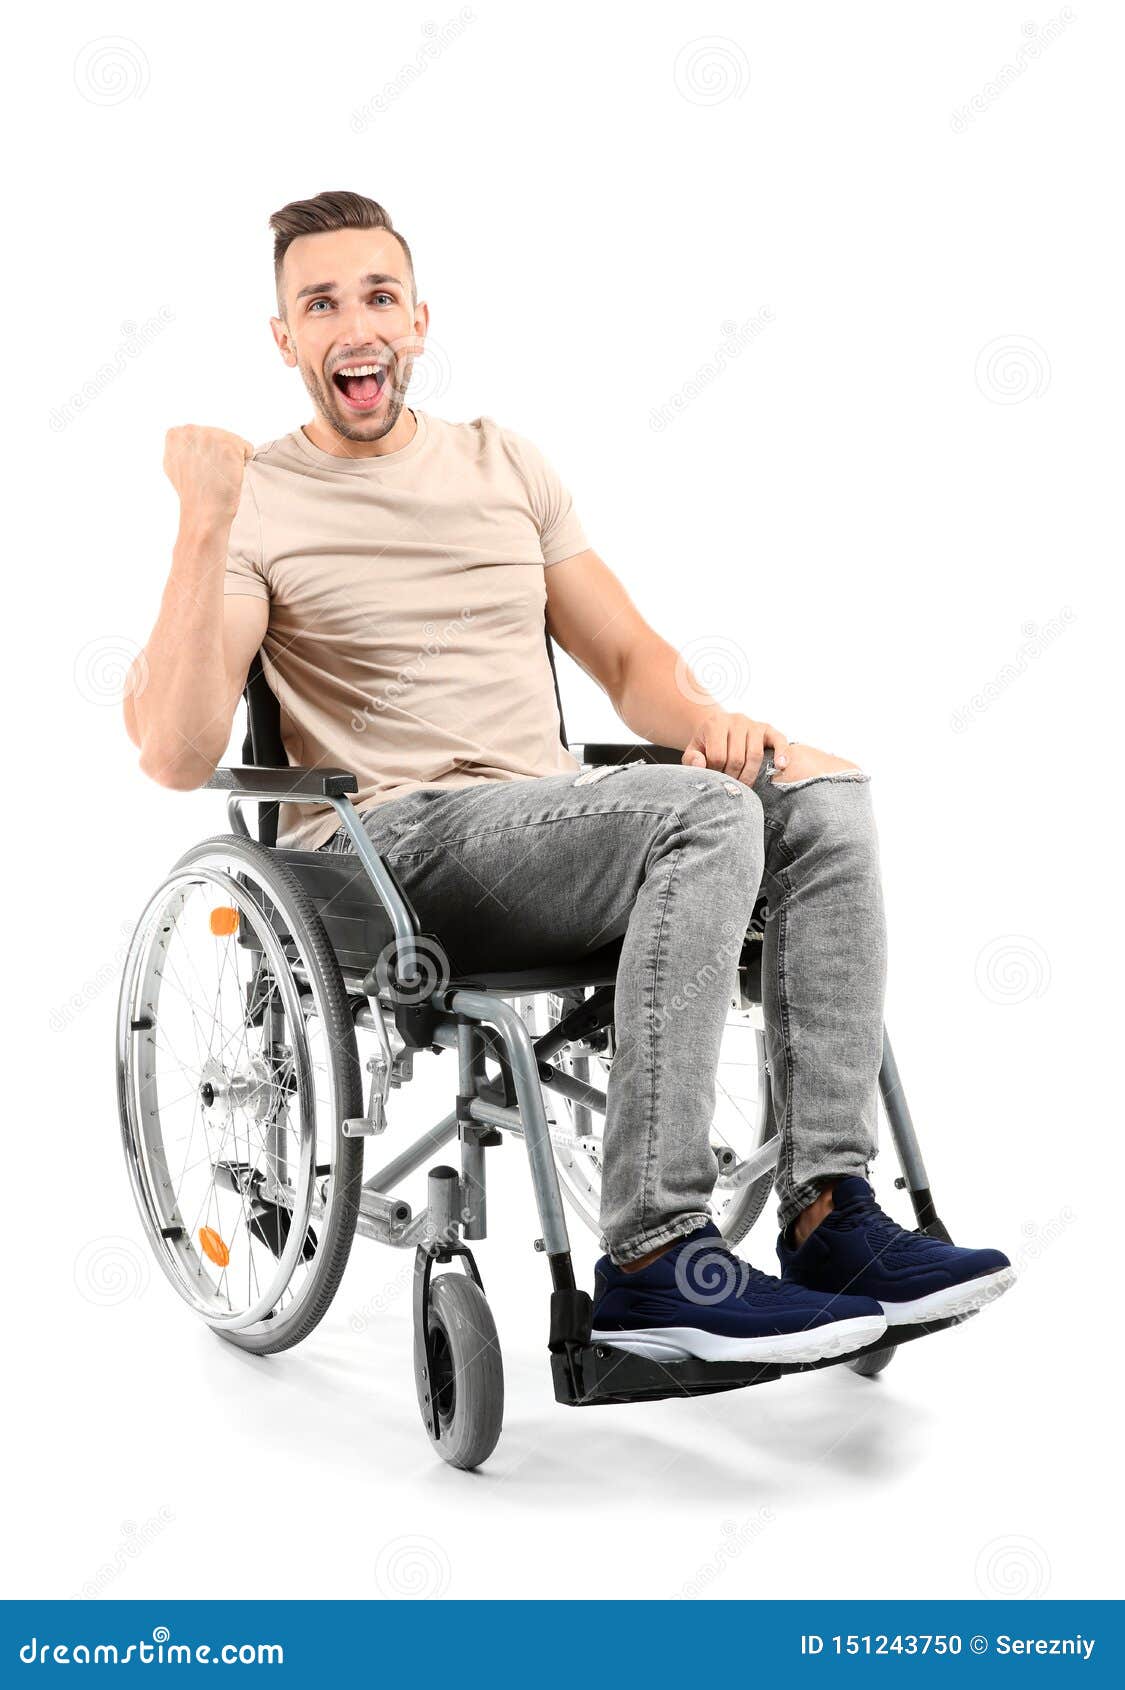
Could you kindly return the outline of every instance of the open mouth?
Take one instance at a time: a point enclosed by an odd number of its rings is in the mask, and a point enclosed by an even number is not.
[[[369,363],[340,369],[333,373],[332,381],[348,408],[357,412],[370,412],[378,408],[382,401],[388,384],[388,368],[384,365]]]

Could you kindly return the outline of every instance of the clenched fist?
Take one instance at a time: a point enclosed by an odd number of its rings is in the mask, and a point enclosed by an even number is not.
[[[245,468],[254,451],[253,445],[235,434],[220,429],[194,425],[171,428],[166,437],[163,467],[179,496],[183,513],[210,518],[233,519],[238,507]]]

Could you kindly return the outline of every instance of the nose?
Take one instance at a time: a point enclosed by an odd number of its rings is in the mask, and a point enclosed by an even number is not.
[[[367,352],[379,353],[386,343],[373,320],[373,315],[360,300],[349,307],[341,308],[338,318],[338,345],[342,356],[362,355]]]

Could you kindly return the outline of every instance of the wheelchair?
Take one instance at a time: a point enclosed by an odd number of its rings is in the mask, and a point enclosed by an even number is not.
[[[129,944],[118,997],[116,1077],[124,1153],[144,1232],[168,1281],[222,1340],[261,1357],[285,1350],[310,1335],[336,1296],[356,1234],[412,1254],[413,1360],[420,1414],[434,1450],[455,1468],[475,1469],[492,1453],[501,1432],[505,1386],[498,1334],[471,1245],[487,1237],[487,1155],[508,1140],[523,1141],[538,1215],[534,1249],[545,1256],[551,1284],[546,1338],[556,1401],[575,1408],[726,1391],[842,1362],[866,1377],[883,1371],[899,1345],[956,1320],[904,1327],[851,1356],[795,1365],[658,1360],[590,1340],[592,1297],[575,1283],[566,1210],[598,1234],[602,1130],[614,1045],[614,984],[620,939],[580,958],[553,955],[536,968],[508,955],[448,958],[438,934],[427,933],[349,802],[359,783],[344,769],[289,767],[281,735],[280,710],[257,653],[247,678],[244,766],[216,768],[206,787],[226,793],[230,831],[188,849],[146,904]],[[712,1141],[717,1167],[711,1214],[731,1247],[748,1234],[769,1199],[779,1144],[772,1113],[760,994],[765,898],[759,899],[742,951],[722,1049]],[[373,1168],[365,1167],[365,1142],[388,1134],[392,1094],[408,1086],[421,1056],[456,1052],[454,1106],[434,1125]],[[885,1036],[879,1090],[918,1229],[945,1239],[890,1043]],[[354,854],[277,848],[280,801],[330,803],[354,846]],[[568,746],[584,767],[682,759],[672,748],[598,743]],[[409,1202],[402,1187],[425,1170],[422,1199]],[[456,1142],[457,1166],[430,1160]],[[242,811],[258,802],[256,839]]]

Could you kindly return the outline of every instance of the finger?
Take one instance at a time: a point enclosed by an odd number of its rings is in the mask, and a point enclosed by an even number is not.
[[[738,778],[746,784],[753,785],[760,770],[763,750],[763,736],[751,725],[747,730],[744,748],[743,763]]]
[[[697,767],[706,765],[706,758],[698,746],[694,742],[684,750],[681,760],[683,765]]]
[[[779,769],[786,767],[789,760],[789,743],[785,735],[770,725],[766,725],[765,742],[774,749],[774,766]]]
[[[746,741],[749,725],[741,727],[736,719],[730,724],[728,732],[726,756],[722,772],[737,778],[745,764],[746,748]]]
[[[708,767],[721,770],[725,768],[727,756],[728,730],[727,722],[708,721],[703,725],[702,736]]]

